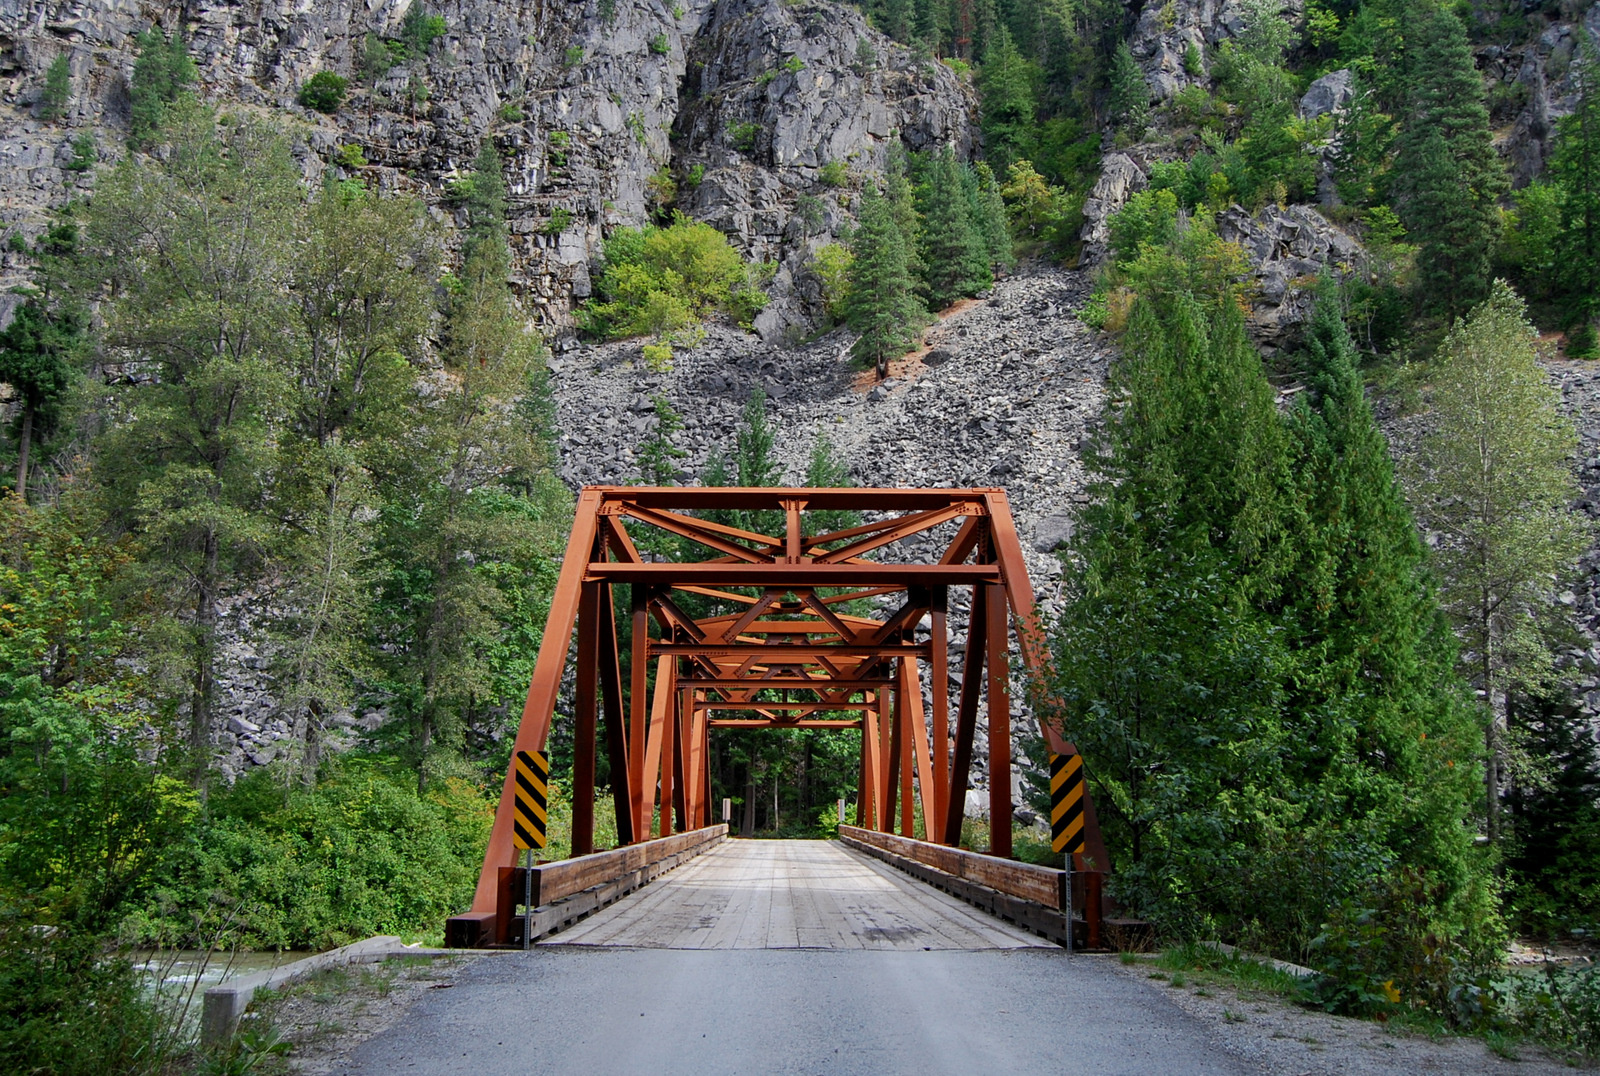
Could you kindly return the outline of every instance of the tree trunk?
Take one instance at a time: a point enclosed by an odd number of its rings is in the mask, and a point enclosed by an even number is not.
[[[302,768],[301,780],[303,786],[309,789],[315,787],[320,761],[320,756],[322,725],[322,708],[317,700],[313,699],[308,702],[305,715],[304,748],[301,762]]]
[[[202,570],[199,577],[196,604],[196,636],[189,736],[195,787],[204,792],[209,771],[209,755],[214,689],[219,540],[214,530],[206,534],[202,554]]]
[[[33,407],[24,404],[22,413],[16,481],[16,493],[20,500],[26,503],[26,498],[33,420]]]
[[[1491,844],[1498,842],[1499,836],[1500,764],[1499,741],[1496,714],[1491,704],[1485,735],[1486,749],[1485,773],[1486,813],[1486,833]]]
[[[1479,628],[1482,640],[1481,673],[1488,712],[1485,733],[1486,756],[1485,765],[1486,833],[1491,844],[1497,843],[1499,838],[1499,809],[1501,764],[1493,651],[1493,622],[1487,595],[1480,602]]]
[[[755,831],[755,811],[756,785],[753,764],[747,762],[744,800],[740,833],[742,837],[748,838],[753,836]]]

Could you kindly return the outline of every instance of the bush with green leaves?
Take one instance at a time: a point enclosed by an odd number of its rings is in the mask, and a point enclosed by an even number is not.
[[[604,268],[598,281],[599,301],[592,301],[583,309],[583,321],[589,332],[604,339],[672,333],[720,311],[747,325],[766,303],[754,274],[718,230],[678,214],[670,225],[617,229],[605,244]]]
[[[733,147],[740,152],[748,155],[755,150],[759,128],[755,122],[741,122],[730,125],[728,129],[729,140]]]
[[[130,961],[107,951],[93,934],[67,929],[40,931],[29,922],[8,918],[0,921],[0,1070],[16,1073],[47,1073],[51,1076],[155,1075],[162,1067],[161,1021]]]
[[[479,789],[453,778],[433,782],[425,793],[418,794],[414,774],[390,771],[378,762],[344,758],[330,763],[316,787],[286,789],[271,771],[257,771],[211,797],[207,817],[188,839],[170,850],[160,883],[142,909],[125,921],[124,932],[142,940],[162,938],[188,941],[194,918],[214,903],[236,908],[240,943],[253,948],[328,948],[377,934],[436,930],[444,918],[469,904],[492,819],[491,806]]]
[[[573,213],[569,208],[562,206],[552,208],[549,218],[541,229],[542,234],[551,237],[559,236],[569,228],[575,218]]]
[[[344,102],[348,86],[348,80],[332,72],[322,71],[312,76],[301,88],[297,97],[297,102],[303,106],[328,115],[335,114]]]
[[[836,188],[843,188],[851,186],[851,178],[848,168],[844,162],[836,160],[831,160],[824,163],[818,171],[818,179],[825,186]]]
[[[650,39],[649,43],[649,49],[652,54],[659,55],[668,55],[671,50],[671,45],[667,35],[663,32],[659,32]]]

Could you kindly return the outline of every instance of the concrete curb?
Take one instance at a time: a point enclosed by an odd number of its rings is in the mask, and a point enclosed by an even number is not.
[[[360,963],[377,963],[393,957],[457,955],[459,951],[405,946],[398,936],[377,936],[288,963],[279,967],[235,978],[205,991],[201,1017],[201,1042],[208,1044],[224,1043],[230,1039],[257,991],[282,985],[326,969]]]
[[[1234,946],[1216,941],[1201,942],[1201,944],[1229,956],[1265,965],[1298,978],[1313,978],[1320,974],[1315,970],[1277,959],[1263,956],[1240,949]]]

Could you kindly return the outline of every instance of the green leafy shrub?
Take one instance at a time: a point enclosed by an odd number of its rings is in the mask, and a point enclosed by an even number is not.
[[[642,146],[647,142],[647,130],[643,115],[638,112],[629,112],[625,122],[627,127],[633,135],[636,142]]]
[[[670,42],[667,36],[663,31],[653,36],[649,42],[649,49],[652,54],[661,55],[668,55],[671,50]]]
[[[559,206],[552,209],[550,217],[541,230],[544,235],[552,237],[560,235],[568,229],[574,219],[574,215],[571,210],[563,206]]]
[[[582,46],[576,45],[572,45],[567,48],[564,55],[563,62],[565,67],[570,68],[576,67],[584,59],[584,50]]]
[[[811,269],[817,276],[822,285],[824,309],[830,318],[836,322],[842,320],[847,304],[849,288],[849,277],[854,258],[848,247],[838,243],[829,243],[818,247],[811,257]]]
[[[837,188],[847,187],[851,185],[851,180],[847,166],[841,161],[834,160],[826,162],[819,170],[817,178],[826,186]]]
[[[343,758],[315,788],[286,792],[271,773],[260,770],[210,798],[210,816],[187,841],[175,848],[155,897],[123,929],[144,939],[174,937],[189,941],[195,913],[214,903],[237,904],[241,942],[255,948],[328,948],[375,934],[431,930],[469,902],[493,815],[480,791],[453,777],[436,782],[420,795],[411,776],[390,776],[374,763]]]
[[[663,372],[670,370],[674,356],[673,349],[670,343],[663,342],[644,345],[642,349],[642,357],[648,368],[654,372]]]
[[[792,74],[796,74],[804,68],[803,62],[796,56],[790,56],[781,66],[782,71]]]
[[[691,189],[697,188],[703,180],[705,175],[706,169],[704,164],[696,164],[690,168],[686,178],[686,182]]]
[[[107,1073],[145,1074],[159,1070],[153,1047],[158,1045],[159,1022],[128,960],[108,956],[96,939],[74,930],[35,931],[30,923],[8,920],[0,924],[0,1070],[16,1073],[48,1073],[52,1076],[100,1076]]]
[[[759,130],[758,124],[752,122],[730,124],[728,130],[730,142],[735,149],[741,153],[748,154],[754,151]]]
[[[604,267],[597,286],[604,301],[588,303],[583,316],[588,332],[605,339],[673,333],[719,310],[746,324],[764,306],[765,296],[757,289],[752,270],[747,268],[722,233],[708,225],[690,220],[679,214],[668,227],[620,228],[606,241]]]
[[[511,123],[521,123],[525,117],[524,113],[519,102],[515,101],[509,101],[502,104],[497,111],[497,116],[501,121]]]
[[[322,71],[314,75],[304,84],[299,92],[297,99],[302,106],[330,115],[335,114],[344,102],[348,86],[348,80],[332,72]]]
[[[72,143],[73,153],[72,157],[64,167],[68,172],[84,173],[92,169],[98,159],[98,150],[94,135],[90,132],[83,132],[74,138]]]
[[[352,143],[340,146],[334,155],[334,162],[340,167],[353,170],[366,167],[368,162],[360,145]]]
[[[1594,965],[1566,968],[1546,964],[1541,980],[1533,989],[1521,991],[1518,997],[1519,1023],[1546,1044],[1575,1053],[1588,1060],[1600,1059],[1600,968]]]

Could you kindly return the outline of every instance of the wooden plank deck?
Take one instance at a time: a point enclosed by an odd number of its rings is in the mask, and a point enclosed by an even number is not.
[[[650,886],[539,944],[679,949],[780,949],[985,950],[1053,946],[836,841],[731,840],[704,854]]]

